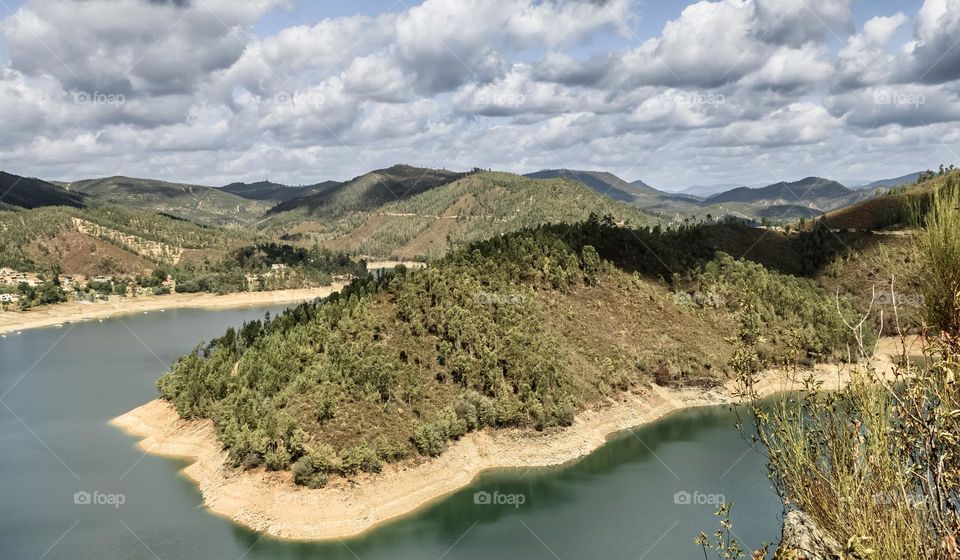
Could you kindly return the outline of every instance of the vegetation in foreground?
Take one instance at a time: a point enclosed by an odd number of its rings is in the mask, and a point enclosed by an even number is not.
[[[814,521],[826,546],[816,554],[824,558],[960,559],[960,387],[956,384],[960,363],[960,210],[960,191],[949,182],[922,205],[913,206],[919,229],[912,242],[926,311],[926,328],[922,338],[923,360],[912,360],[907,347],[892,377],[866,366],[855,367],[852,384],[835,393],[824,392],[811,382],[801,394],[785,398],[771,409],[754,406],[759,441],[766,450],[771,481],[789,511],[799,511]],[[783,543],[776,558],[794,558],[813,553],[794,549],[794,543]],[[861,345],[861,354],[865,359],[870,353]],[[897,314],[887,319],[899,325]],[[757,551],[755,558],[765,557],[765,551]],[[744,373],[749,387],[750,372]]]
[[[450,441],[476,429],[512,427],[543,429],[569,425],[577,411],[630,388],[652,382],[673,385],[722,383],[725,368],[760,331],[769,333],[764,350],[773,360],[793,344],[813,360],[843,353],[850,340],[839,319],[820,323],[820,329],[792,329],[794,324],[812,325],[818,317],[834,317],[835,303],[810,281],[772,272],[758,264],[713,254],[703,242],[704,231],[694,227],[670,231],[625,229],[609,219],[592,219],[581,224],[544,226],[475,243],[416,273],[399,268],[394,274],[360,280],[326,301],[302,305],[272,319],[248,323],[182,357],[158,382],[158,388],[184,418],[212,418],[232,461],[247,468],[292,469],[296,483],[321,487],[329,476],[379,470],[384,462],[441,454]],[[725,339],[719,333],[739,331],[740,339]]]

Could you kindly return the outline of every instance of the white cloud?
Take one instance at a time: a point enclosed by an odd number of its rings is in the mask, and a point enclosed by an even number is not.
[[[267,0],[206,0],[202,6],[182,6],[172,3],[144,2],[140,0],[87,0],[80,2],[65,2],[58,0],[34,0],[23,5],[2,24],[13,68],[32,76],[55,75],[67,90],[96,91],[131,96],[136,94],[155,95],[191,92],[213,72],[230,67],[241,55],[249,38],[251,26],[273,4]]]
[[[857,153],[873,162],[862,174],[923,159],[924,150],[947,162],[960,147],[960,46],[960,0],[926,0],[918,14],[877,14],[853,31],[850,0],[698,0],[651,37],[633,38],[637,19],[648,16],[639,0],[427,0],[394,12],[327,19],[257,38],[254,25],[280,0],[219,0],[160,2],[145,0],[30,0],[0,24],[11,59],[0,67],[0,110],[6,116],[0,140],[0,166],[56,179],[123,173],[208,183],[264,177],[301,183],[352,176],[397,162],[465,168],[477,165],[517,171],[559,166],[602,168],[663,184],[726,181],[740,172],[759,182],[815,174],[839,164],[860,170]],[[76,103],[77,92],[122,95],[122,103]],[[905,45],[891,44],[914,15],[913,39]]]

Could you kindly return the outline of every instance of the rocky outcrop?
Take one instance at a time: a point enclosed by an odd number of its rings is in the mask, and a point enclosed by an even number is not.
[[[814,520],[804,513],[799,511],[790,511],[784,519],[781,542],[776,554],[775,558],[779,560],[835,560],[841,557],[843,547],[833,538],[821,530]]]

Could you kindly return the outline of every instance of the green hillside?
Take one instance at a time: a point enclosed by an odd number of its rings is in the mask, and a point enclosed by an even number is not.
[[[271,215],[286,214],[285,218],[289,220],[299,217],[326,217],[337,216],[350,212],[361,212],[373,210],[389,202],[405,199],[460,178],[464,174],[442,170],[426,169],[403,165],[397,165],[390,168],[370,172],[319,193],[297,199],[278,205],[269,211]]]
[[[703,227],[666,232],[618,227],[611,218],[528,229],[462,247],[420,272],[398,269],[397,274],[359,281],[325,302],[303,305],[271,320],[251,322],[184,357],[157,384],[184,418],[212,418],[233,461],[247,468],[292,469],[297,483],[321,487],[329,476],[379,470],[382,463],[442,453],[448,442],[472,430],[523,427],[538,429],[569,425],[575,413],[629,389],[655,382],[666,385],[713,385],[723,379],[731,360],[745,360],[742,344],[763,338],[761,359],[774,359],[793,349],[820,360],[840,351],[848,341],[832,300],[809,281],[772,272],[758,264],[713,254]],[[670,270],[680,273],[672,290],[659,279]]]
[[[338,216],[332,214],[322,223],[296,224],[285,230],[288,234],[299,234],[305,239],[318,239],[326,246],[363,255],[415,259],[436,258],[447,252],[450,247],[546,223],[575,222],[585,219],[591,214],[612,215],[619,221],[638,225],[654,222],[651,217],[636,209],[595,192],[581,183],[565,179],[537,180],[506,173],[478,172],[463,176],[398,200],[390,201],[362,212],[356,211]]]
[[[102,201],[144,210],[149,210],[187,219],[201,224],[225,227],[240,227],[252,224],[270,208],[270,204],[255,200],[250,200],[216,188],[118,176],[112,177],[71,182],[64,185],[67,190],[84,194]]]
[[[639,181],[635,183],[630,183],[609,172],[601,171],[586,171],[563,169],[555,169],[551,170],[544,170],[524,175],[533,179],[567,179],[580,182],[590,187],[599,193],[610,197],[621,202],[634,203],[640,195],[655,196],[663,194]]]

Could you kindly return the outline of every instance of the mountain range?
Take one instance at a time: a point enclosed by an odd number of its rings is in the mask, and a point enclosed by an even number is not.
[[[917,174],[876,181],[856,191],[829,179],[814,177],[755,188],[737,187],[702,199],[689,194],[665,193],[640,180],[628,182],[609,172],[562,169],[544,170],[522,176],[505,173],[476,171],[466,173],[399,165],[366,173],[344,182],[327,181],[305,186],[289,186],[274,182],[234,183],[221,188],[119,176],[58,183],[0,173],[0,211],[15,212],[46,207],[73,207],[73,216],[122,233],[111,233],[113,241],[131,233],[163,243],[178,255],[177,247],[206,247],[199,237],[219,235],[218,247],[237,246],[230,238],[252,235],[302,246],[320,246],[371,257],[432,258],[444,254],[450,247],[549,222],[577,222],[593,213],[636,224],[674,223],[730,216],[756,222],[785,223],[835,212],[856,203],[872,199],[894,185],[915,181]],[[209,229],[190,229],[188,240],[169,218]],[[137,211],[120,223],[106,217],[122,208]],[[56,223],[66,223],[66,214],[58,213]],[[149,224],[125,230],[125,223]]]
[[[242,227],[251,223],[270,208],[270,204],[245,198],[217,188],[147,179],[114,176],[104,178],[83,180],[61,184],[64,189],[72,193],[79,193],[99,200],[141,209],[146,209],[207,225],[229,227]]]

